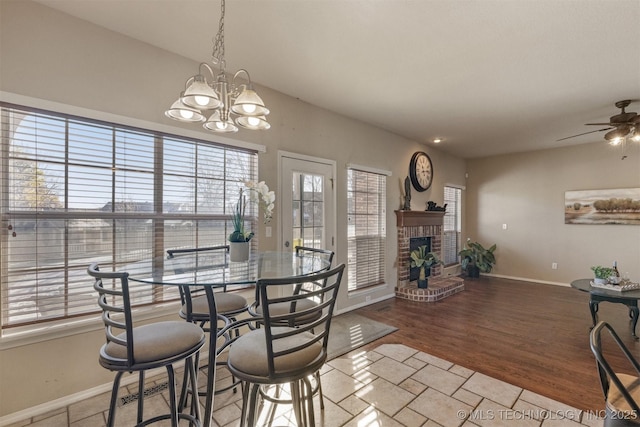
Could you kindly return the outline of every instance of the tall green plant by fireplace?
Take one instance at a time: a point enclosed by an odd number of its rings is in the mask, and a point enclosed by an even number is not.
[[[410,266],[413,268],[419,268],[418,287],[423,288],[427,287],[426,269],[429,269],[437,264],[444,264],[439,258],[437,253],[433,252],[427,252],[427,245],[423,245],[410,252],[411,261]]]

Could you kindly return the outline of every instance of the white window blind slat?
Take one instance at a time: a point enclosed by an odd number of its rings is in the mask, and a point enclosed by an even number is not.
[[[87,119],[0,103],[2,137],[1,141],[0,214],[3,228],[10,232],[1,234],[0,269],[0,321],[3,332],[11,327],[62,319],[98,312],[97,299],[86,269],[90,262],[97,261],[106,269],[126,270],[127,265],[154,256],[162,256],[167,248],[224,244],[231,229],[230,216],[243,180],[257,180],[257,152]],[[178,298],[177,290],[131,283],[134,304],[152,304]],[[253,209],[247,212],[247,227],[257,228],[257,212]]]

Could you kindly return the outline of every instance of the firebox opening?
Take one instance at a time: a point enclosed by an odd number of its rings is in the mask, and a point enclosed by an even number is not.
[[[431,237],[418,237],[416,238],[410,238],[409,243],[409,253],[421,246],[426,246],[426,252],[431,252]],[[419,268],[410,268],[410,276],[409,280],[412,281],[417,280],[419,275]],[[430,271],[427,269],[427,276],[430,276]]]

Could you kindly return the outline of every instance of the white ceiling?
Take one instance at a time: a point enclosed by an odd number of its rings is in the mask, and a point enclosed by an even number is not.
[[[227,0],[225,30],[227,70],[248,69],[254,81],[291,96],[427,144],[436,136],[445,139],[437,148],[467,158],[603,141],[604,131],[557,142],[561,138],[600,128],[583,124],[604,121],[620,111],[613,106],[617,100],[634,99],[627,111],[640,112],[640,0]],[[209,60],[220,14],[219,0],[37,0],[43,4],[200,62]]]

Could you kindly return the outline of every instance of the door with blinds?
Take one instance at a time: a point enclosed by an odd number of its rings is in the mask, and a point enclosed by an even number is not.
[[[280,152],[281,194],[281,224],[280,249],[294,251],[296,246],[302,246],[333,250],[335,253],[335,199],[334,186],[335,162],[328,160],[315,158],[289,153]]]

